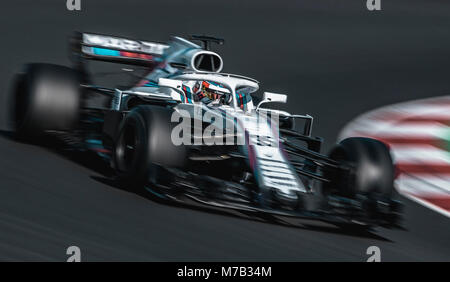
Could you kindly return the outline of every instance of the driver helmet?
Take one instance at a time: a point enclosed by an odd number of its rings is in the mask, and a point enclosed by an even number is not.
[[[227,98],[227,97],[231,97],[229,89],[228,89],[221,85],[217,83],[209,81],[202,81],[201,88],[200,90],[203,95],[212,101],[216,101],[222,99],[220,98],[225,98],[223,102],[227,103],[229,102]]]

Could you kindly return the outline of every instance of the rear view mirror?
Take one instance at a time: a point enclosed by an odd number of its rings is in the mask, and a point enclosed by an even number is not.
[[[263,101],[270,102],[275,102],[286,103],[287,101],[287,95],[283,94],[280,94],[268,92],[264,92],[263,97]]]
[[[174,100],[182,102],[181,96],[185,96],[185,94],[182,89],[182,81],[178,80],[163,78],[159,78],[158,82],[158,86],[163,87],[168,87],[170,91],[170,95]]]
[[[277,102],[282,103],[286,103],[287,101],[287,95],[268,92],[264,92],[262,101],[258,104],[256,110],[258,110],[261,105],[265,103]]]
[[[182,90],[182,81],[178,80],[169,79],[165,78],[159,78],[158,83],[158,85],[162,87],[166,87],[173,88],[180,91]]]

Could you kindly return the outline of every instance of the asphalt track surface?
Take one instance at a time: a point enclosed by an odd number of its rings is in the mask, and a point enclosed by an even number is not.
[[[68,12],[63,1],[14,1],[2,2],[0,12],[0,87],[1,91],[0,180],[0,260],[51,261],[66,261],[66,247],[73,245],[80,247],[83,261],[126,260],[167,261],[177,260],[302,261],[363,261],[367,259],[366,249],[373,245],[380,247],[382,261],[450,261],[450,220],[436,213],[405,199],[405,230],[380,230],[372,234],[351,234],[321,223],[303,222],[297,228],[254,221],[225,214],[162,204],[144,196],[127,192],[108,184],[95,160],[84,156],[79,157],[44,148],[15,142],[8,137],[7,98],[9,83],[13,73],[25,62],[45,62],[68,64],[66,39],[74,29],[164,41],[171,35],[208,34],[224,37],[227,43],[220,50],[225,62],[225,71],[251,76],[261,80],[261,89],[289,94],[287,110],[315,115],[314,134],[323,136],[332,145],[341,127],[356,115],[385,104],[450,93],[450,2],[443,0],[426,0],[382,1],[383,12],[368,12],[365,7],[365,0],[243,1],[140,1],[82,0],[82,12]]]

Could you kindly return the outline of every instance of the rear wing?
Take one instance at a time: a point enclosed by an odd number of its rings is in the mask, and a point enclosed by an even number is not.
[[[158,63],[164,52],[169,46],[167,44],[155,42],[151,42],[106,35],[91,33],[86,33],[76,32],[74,36],[71,39],[71,46],[72,54],[77,61],[84,59],[107,61],[133,65],[152,66]]]

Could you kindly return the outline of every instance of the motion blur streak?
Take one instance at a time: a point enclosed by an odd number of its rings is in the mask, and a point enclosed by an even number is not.
[[[317,123],[313,133],[332,143],[343,126],[359,114],[384,105],[409,100],[442,95],[450,92],[449,70],[450,66],[450,1],[409,0],[383,1],[383,12],[369,12],[363,0],[337,1],[333,0],[225,1],[197,0],[193,1],[143,0],[114,1],[110,0],[82,1],[82,11],[67,11],[64,1],[44,1],[16,0],[2,2],[0,13],[1,54],[0,81],[1,129],[10,130],[6,119],[9,82],[19,66],[26,62],[37,61],[67,64],[67,37],[75,30],[124,35],[128,37],[165,41],[169,35],[209,34],[226,38],[226,44],[219,49],[226,63],[223,71],[246,74],[263,82],[262,89],[290,94],[287,107],[290,112],[306,112],[316,117]],[[0,138],[0,260],[67,260],[66,249],[74,245],[80,248],[83,261],[114,260],[179,260],[214,261],[221,260],[334,261],[367,261],[367,247],[375,245],[381,249],[383,261],[450,260],[450,230],[448,218],[406,199],[404,231],[381,230],[376,234],[348,234],[328,225],[304,223],[298,228],[281,226],[189,209],[169,207],[131,193],[116,189],[107,183],[99,181],[99,167],[91,160],[81,162],[38,147],[12,142],[5,133]]]
[[[387,143],[390,147],[397,167],[399,171],[399,175],[396,181],[397,189],[403,194],[434,210],[450,218],[450,126],[450,96],[415,101],[388,106],[370,112],[356,119],[343,129],[340,138],[345,138],[351,136],[371,136]]]

